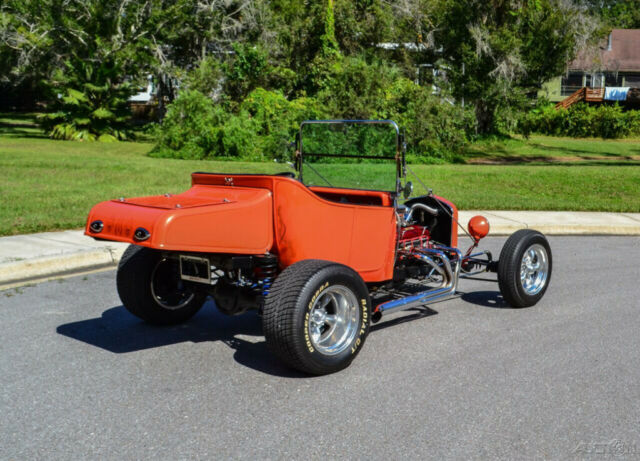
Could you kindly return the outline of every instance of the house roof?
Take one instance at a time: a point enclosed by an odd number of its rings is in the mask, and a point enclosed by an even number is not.
[[[617,72],[640,72],[640,29],[614,29],[609,36],[596,51],[579,53],[578,57],[569,64],[569,70],[583,70],[588,71],[595,70]]]

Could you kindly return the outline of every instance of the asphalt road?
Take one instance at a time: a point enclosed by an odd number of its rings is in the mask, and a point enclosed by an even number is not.
[[[349,369],[331,376],[308,378],[286,369],[269,356],[256,314],[225,318],[210,302],[191,322],[176,328],[150,328],[126,312],[116,295],[113,270],[0,293],[0,459],[120,459],[319,458],[544,459],[598,458],[601,454],[640,459],[640,238],[602,237],[550,238],[555,261],[552,282],[544,300],[534,308],[515,310],[503,306],[495,283],[461,280],[459,298],[431,305],[427,309],[389,317],[376,326],[360,355]],[[488,239],[488,248],[498,251],[504,239]]]

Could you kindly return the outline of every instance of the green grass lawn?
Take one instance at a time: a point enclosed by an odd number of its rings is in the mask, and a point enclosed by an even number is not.
[[[83,227],[88,210],[97,202],[114,198],[184,191],[190,186],[190,172],[198,171],[278,173],[288,168],[272,163],[254,163],[157,159],[145,156],[153,145],[146,143],[90,143],[55,141],[44,138],[26,122],[18,126],[27,133],[16,133],[15,128],[0,133],[0,194],[2,201],[0,208],[0,235],[6,235]],[[435,193],[450,199],[462,209],[572,210],[640,212],[640,170],[633,159],[629,160],[620,154],[615,162],[585,161],[562,164],[539,162],[534,165],[523,162],[511,165],[417,165],[412,168]],[[587,152],[633,152],[640,149],[640,142],[590,141],[537,137],[525,141],[507,141],[505,150],[514,150],[523,156],[540,148],[537,144]],[[388,184],[387,175],[381,175],[381,165],[363,164],[350,166],[333,165],[325,172],[331,181],[356,171],[357,176],[374,184]],[[421,192],[418,182],[412,178],[417,192]],[[0,117],[0,128],[8,126]],[[488,153],[488,146],[480,146]],[[604,149],[607,142],[612,146]]]
[[[595,165],[640,165],[640,139],[605,140],[601,139],[579,139],[543,136],[532,136],[528,139],[518,137],[501,140],[490,140],[480,141],[469,146],[466,150],[464,157],[467,163],[527,164],[536,165],[548,164]]]

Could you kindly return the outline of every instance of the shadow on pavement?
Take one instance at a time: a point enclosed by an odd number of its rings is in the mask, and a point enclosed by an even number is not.
[[[405,313],[413,312],[413,313],[399,317],[394,317],[388,320],[381,320],[380,323],[373,324],[370,329],[371,333],[404,323],[409,322],[438,314],[438,312],[426,306],[406,310],[402,312]]]
[[[499,291],[472,291],[474,292],[464,293],[461,295],[461,299],[469,303],[481,306],[495,308],[511,308],[504,300],[502,296]]]
[[[137,351],[186,342],[221,341],[235,350],[234,359],[239,363],[250,368],[267,374],[284,377],[307,377],[303,374],[289,369],[277,361],[268,350],[264,339],[256,342],[238,338],[237,335],[262,337],[261,319],[254,311],[236,316],[227,316],[219,312],[209,300],[202,309],[189,321],[180,325],[167,327],[148,325],[131,314],[122,306],[114,307],[103,312],[101,317],[64,324],[57,327],[57,333],[117,354]]]
[[[234,317],[221,314],[212,302],[208,301],[198,313],[189,321],[180,325],[166,327],[149,325],[129,313],[122,305],[108,309],[99,317],[64,324],[57,327],[57,333],[65,336],[117,354],[127,353],[186,342],[198,342],[221,341],[234,350],[234,359],[239,363],[249,368],[271,375],[283,377],[311,377],[285,367],[270,353],[263,338],[261,319],[254,310]],[[405,311],[406,315],[385,320],[371,326],[371,333],[397,325],[435,315],[439,312],[425,306]],[[508,308],[498,291],[481,291],[462,294],[461,298],[470,303],[483,306],[498,308]],[[256,336],[258,341],[248,341],[237,336]]]

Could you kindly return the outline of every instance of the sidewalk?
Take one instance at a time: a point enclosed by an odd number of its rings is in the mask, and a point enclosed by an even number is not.
[[[123,243],[98,241],[84,235],[82,230],[69,230],[71,231],[53,232],[12,236],[0,238],[0,290],[35,282],[47,280],[64,275],[83,273],[116,266],[128,244]]]
[[[116,266],[128,244],[97,241],[84,235],[82,230],[66,231],[12,236],[0,238],[0,290],[59,277],[65,275],[84,273]],[[489,236],[509,235],[519,229],[532,228],[549,235],[640,235],[640,213],[552,212],[514,211],[460,211],[459,222],[466,227],[469,218],[477,214],[485,216],[489,221],[491,229]]]

